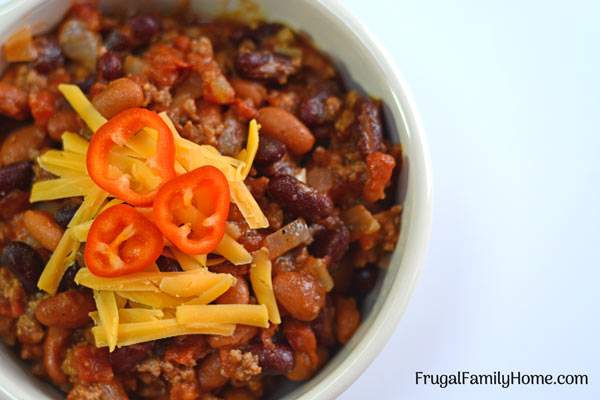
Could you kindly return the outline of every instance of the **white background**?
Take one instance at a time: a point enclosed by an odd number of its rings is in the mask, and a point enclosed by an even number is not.
[[[434,177],[434,220],[429,255],[411,302],[388,346],[359,380],[340,398],[344,399],[600,399],[600,109],[600,1],[448,0],[344,0],[344,4],[376,35],[394,58],[412,90],[423,119],[432,153]],[[480,373],[510,369],[536,373],[588,373],[591,383],[586,387],[515,387],[508,389],[468,386],[443,389],[415,384],[415,371],[447,374],[461,369]]]

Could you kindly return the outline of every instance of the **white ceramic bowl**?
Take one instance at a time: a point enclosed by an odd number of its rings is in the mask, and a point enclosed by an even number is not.
[[[420,121],[406,85],[395,65],[362,25],[336,0],[256,0],[266,19],[281,21],[310,35],[318,47],[332,57],[351,87],[383,99],[385,122],[393,141],[402,143],[406,157],[398,195],[403,204],[402,227],[398,244],[385,274],[381,274],[380,281],[363,306],[363,322],[351,341],[311,380],[302,384],[283,387],[274,397],[289,399],[334,399],[355,381],[378,354],[394,330],[407,304],[419,273],[429,236],[431,216],[431,177],[429,155]],[[4,42],[9,35],[25,23],[38,32],[50,29],[62,18],[69,4],[69,0],[19,0],[0,6],[0,43]],[[31,375],[26,367],[7,349],[0,350],[0,391],[6,399],[24,400],[61,399],[61,393]],[[105,7],[157,7],[161,10],[168,10],[181,1],[149,1],[129,2],[110,0],[104,2]],[[212,14],[219,13],[228,2],[230,6],[235,2],[224,0],[203,1],[190,0],[190,5],[196,11]]]

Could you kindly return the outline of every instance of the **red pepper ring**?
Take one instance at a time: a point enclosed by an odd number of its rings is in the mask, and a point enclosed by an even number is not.
[[[225,176],[220,170],[212,166],[204,166],[168,181],[161,187],[156,196],[153,210],[154,222],[168,240],[181,251],[188,254],[206,254],[214,250],[223,238],[225,231],[225,224],[229,213],[230,199],[229,185]]]
[[[150,206],[159,188],[143,193],[136,192],[131,187],[131,178],[127,175],[115,176],[113,166],[112,170],[109,160],[111,149],[115,146],[125,144],[128,139],[145,127],[155,129],[158,133],[156,153],[148,162],[149,166],[155,171],[164,183],[176,176],[174,167],[175,159],[175,145],[173,135],[169,128],[156,112],[141,108],[132,108],[121,112],[102,125],[92,137],[87,154],[87,166],[88,174],[97,185],[112,195],[133,205],[140,206]]]
[[[163,236],[155,225],[129,205],[121,204],[109,208],[96,217],[90,228],[85,249],[84,260],[87,267],[94,275],[105,277],[113,277],[142,271],[153,264],[160,255],[164,246]]]

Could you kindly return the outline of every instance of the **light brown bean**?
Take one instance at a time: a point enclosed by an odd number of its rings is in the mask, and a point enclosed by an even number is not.
[[[257,119],[261,126],[261,132],[284,143],[291,152],[296,155],[302,155],[311,150],[315,142],[315,138],[308,128],[292,114],[278,107],[265,107],[258,110]]]
[[[203,359],[197,371],[197,375],[200,386],[203,391],[211,391],[219,388],[223,386],[227,383],[228,379],[221,374],[221,360],[218,352],[216,352],[211,355]]]
[[[33,210],[29,210],[24,213],[23,221],[27,230],[32,237],[39,242],[42,246],[48,250],[53,251],[55,250],[64,232],[62,228],[57,224],[52,216],[48,212]]]
[[[336,337],[339,343],[344,344],[348,342],[360,325],[360,313],[357,308],[356,302],[354,298],[337,297],[335,300]]]
[[[230,288],[222,295],[216,300],[216,303],[221,304],[249,304],[250,298],[249,288],[245,278],[243,277],[238,277],[235,285]]]
[[[72,329],[79,328],[86,325],[90,320],[88,313],[95,310],[95,304],[93,298],[86,293],[75,290],[69,290],[50,297],[41,301],[36,308],[35,315],[38,321],[47,326],[54,326]]]
[[[57,327],[49,327],[44,343],[44,357],[43,359],[46,372],[53,382],[58,385],[63,385],[67,383],[67,378],[61,367],[65,354],[68,342],[71,335],[71,330]]]
[[[248,99],[252,102],[255,107],[259,107],[263,102],[267,96],[267,91],[265,87],[261,84],[257,82],[250,81],[237,78],[230,79],[230,82],[236,93],[236,96],[242,99]]]
[[[44,145],[45,133],[42,129],[33,125],[23,127],[12,132],[5,139],[0,149],[0,165],[6,165],[17,162],[29,160],[36,156],[39,149]]]
[[[140,85],[132,80],[127,78],[121,78],[111,82],[103,91],[94,96],[92,102],[96,109],[106,118],[110,118],[122,111],[129,108],[138,107],[144,105],[144,96],[143,91]]]

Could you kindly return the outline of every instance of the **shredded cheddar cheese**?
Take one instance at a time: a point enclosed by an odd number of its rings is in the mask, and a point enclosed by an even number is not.
[[[182,305],[177,307],[176,312],[176,318],[179,323],[189,325],[212,323],[233,324],[242,324],[266,328],[269,326],[267,309],[264,305],[242,304],[217,304],[215,305]]]
[[[259,143],[259,133],[260,125],[253,118],[250,122],[249,127],[247,145],[244,157],[245,164],[243,170],[241,171],[242,179],[246,178],[250,171],[256,154],[258,149]]]
[[[265,305],[268,311],[269,320],[275,324],[281,324],[281,319],[273,289],[271,275],[271,263],[267,248],[262,248],[254,253],[254,259],[251,266],[250,273],[250,278],[253,290],[257,298],[259,303]]]
[[[95,108],[78,86],[70,84],[58,84],[58,89],[64,96],[73,108],[81,117],[92,131],[94,132],[107,121]]]
[[[94,291],[94,297],[98,313],[98,318],[104,329],[104,332],[109,349],[109,351],[113,351],[116,346],[118,333],[119,319],[119,312],[114,292],[108,291]]]

